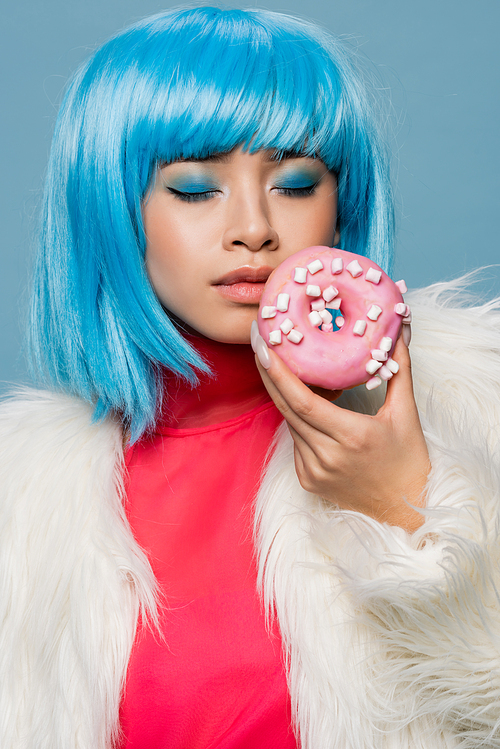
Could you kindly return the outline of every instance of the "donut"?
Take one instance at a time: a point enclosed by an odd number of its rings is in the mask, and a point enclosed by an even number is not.
[[[365,383],[368,389],[373,389],[397,373],[399,366],[391,357],[403,322],[410,322],[410,311],[403,298],[406,287],[403,281],[393,282],[379,266],[368,258],[342,250],[319,246],[305,248],[289,257],[272,272],[266,283],[259,306],[258,325],[260,334],[297,376],[306,383],[333,390],[350,388]]]

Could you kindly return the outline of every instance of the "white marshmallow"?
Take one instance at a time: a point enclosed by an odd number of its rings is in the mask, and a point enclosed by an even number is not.
[[[264,306],[261,311],[261,317],[264,319],[268,319],[273,318],[276,316],[277,308],[274,306]]]
[[[377,305],[372,305],[367,313],[367,317],[371,320],[373,321],[377,321],[382,312],[382,308],[381,308]]]
[[[325,323],[321,326],[321,330],[324,332],[332,332],[333,330],[333,324],[331,323]]]
[[[297,283],[305,283],[307,278],[307,269],[302,267],[296,267],[294,271],[294,281]]]
[[[290,295],[286,293],[280,293],[277,298],[276,306],[278,311],[283,312],[289,311],[288,310],[290,298]]]
[[[367,373],[374,375],[382,366],[382,362],[379,362],[373,359],[372,359],[367,363],[366,368]]]
[[[382,383],[382,381],[379,376],[374,376],[367,381],[366,385],[366,389],[369,390],[375,389],[377,387]]]
[[[318,299],[312,302],[311,303],[311,310],[320,311],[325,309],[326,305],[324,299]]]
[[[328,324],[332,323],[333,317],[329,311],[325,309],[325,310],[320,311],[320,315],[323,322],[323,323]]]
[[[329,303],[329,305],[330,309],[339,310],[341,305],[342,299],[337,297]]]
[[[395,284],[403,295],[405,293],[408,291],[407,286],[404,280],[400,280],[396,282],[395,283]]]
[[[272,345],[276,345],[281,344],[282,340],[282,335],[281,330],[274,330],[270,332],[269,337],[269,343]]]
[[[313,327],[316,327],[322,324],[323,320],[321,315],[319,311],[311,311],[313,312],[309,313],[308,318],[310,322]]]
[[[337,316],[335,319],[335,324],[336,324],[338,328],[342,328],[345,322],[345,318],[341,316]]]
[[[391,349],[393,345],[393,341],[391,337],[387,336],[388,337],[383,337],[379,345],[380,350],[387,352],[389,352]]]
[[[362,274],[363,270],[361,266],[357,260],[352,260],[346,267],[346,271],[347,269],[353,278],[359,277]]]
[[[391,358],[389,358],[386,363],[385,366],[389,369],[391,373],[396,374],[399,370],[399,365],[396,361]]]
[[[412,320],[412,316],[411,311],[408,311],[408,314],[402,319],[403,324],[411,324]]]
[[[331,266],[332,274],[337,275],[335,274],[340,274],[343,270],[343,262],[342,258],[338,257],[332,260]]]
[[[338,289],[330,285],[330,286],[326,288],[323,292],[323,298],[326,302],[330,302],[330,301],[339,294]]]
[[[380,283],[382,272],[379,270],[374,269],[376,268],[371,267],[367,270],[367,271],[365,275],[365,279],[370,282],[376,284]]]
[[[366,330],[367,325],[366,321],[362,320],[357,320],[354,325],[353,328],[353,334],[359,336],[363,336]]]
[[[294,325],[293,321],[290,318],[286,318],[283,323],[279,326],[283,333],[286,335],[293,329]]]
[[[314,274],[323,269],[323,264],[320,259],[315,259],[315,260],[308,264],[307,267],[310,273]]]
[[[296,344],[300,343],[304,336],[299,330],[293,328],[287,336],[288,340],[293,343]]]
[[[383,362],[387,361],[388,357],[388,353],[379,349],[375,349],[371,351],[371,357],[377,361]]]
[[[319,286],[315,285],[307,285],[306,290],[306,295],[308,296],[315,297],[319,297],[321,294],[321,290]]]
[[[392,378],[393,374],[386,365],[383,365],[378,371],[378,375],[379,375],[381,379],[386,381]]]
[[[403,303],[397,303],[394,308],[395,313],[404,317],[409,313],[409,306]]]

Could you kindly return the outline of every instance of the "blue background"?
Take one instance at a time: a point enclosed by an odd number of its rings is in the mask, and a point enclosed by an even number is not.
[[[404,277],[412,288],[459,275],[470,269],[500,262],[498,231],[500,209],[499,164],[499,56],[500,0],[420,0],[416,3],[399,0],[357,0],[331,1],[268,0],[263,7],[304,16],[345,37],[361,56],[371,60],[384,88],[390,93],[398,226],[396,277]],[[33,231],[54,120],[64,83],[76,65],[113,32],[144,16],[175,4],[150,0],[17,0],[2,17],[0,35],[1,85],[1,143],[2,153],[0,261],[0,392],[8,388],[8,383],[27,381],[21,346]],[[492,267],[477,288],[482,293],[500,293],[500,270]],[[237,7],[254,7],[254,3],[234,2]]]

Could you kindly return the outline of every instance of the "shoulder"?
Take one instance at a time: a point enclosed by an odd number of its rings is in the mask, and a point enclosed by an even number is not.
[[[64,394],[22,388],[0,402],[0,496],[2,513],[11,511],[17,513],[22,512],[26,503],[33,507],[36,496],[38,502],[47,501],[52,507],[63,495],[72,497],[85,491],[84,487],[103,483],[109,487],[123,458],[122,429],[118,421],[109,418],[99,421],[93,420],[93,406],[81,399]]]
[[[121,439],[121,428],[118,421],[109,418],[101,421],[93,420],[93,405],[71,395],[54,392],[25,388],[16,390],[0,401],[0,449],[3,455],[14,450],[36,451],[43,453],[55,448],[66,446],[67,450],[77,441],[80,448],[84,448],[87,444],[92,443],[96,446],[100,444]]]
[[[437,351],[453,351],[461,365],[469,358],[471,352],[490,351],[494,356],[500,353],[500,297],[483,302],[470,291],[467,284],[469,276],[448,282],[434,284],[428,287],[412,291],[406,297],[411,307],[413,316],[413,330],[412,347],[419,357],[426,353],[435,355]]]
[[[466,408],[470,413],[483,414],[486,409],[493,409],[487,420],[497,422],[500,417],[500,298],[480,304],[467,287],[469,276],[454,281],[435,284],[427,288],[411,292],[407,298],[413,314],[411,352],[416,399],[421,409],[428,410],[428,404],[432,401],[433,408],[443,407],[455,413]]]

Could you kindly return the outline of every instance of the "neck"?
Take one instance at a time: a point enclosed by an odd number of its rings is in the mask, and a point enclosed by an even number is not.
[[[264,387],[256,366],[253,352],[249,344],[228,344],[210,340],[198,335],[184,334],[188,341],[208,364],[211,371],[211,375],[199,374],[199,384],[193,387],[169,373],[165,374],[166,397],[161,420],[161,426],[172,428],[195,428],[223,422],[237,417],[271,401]]]

